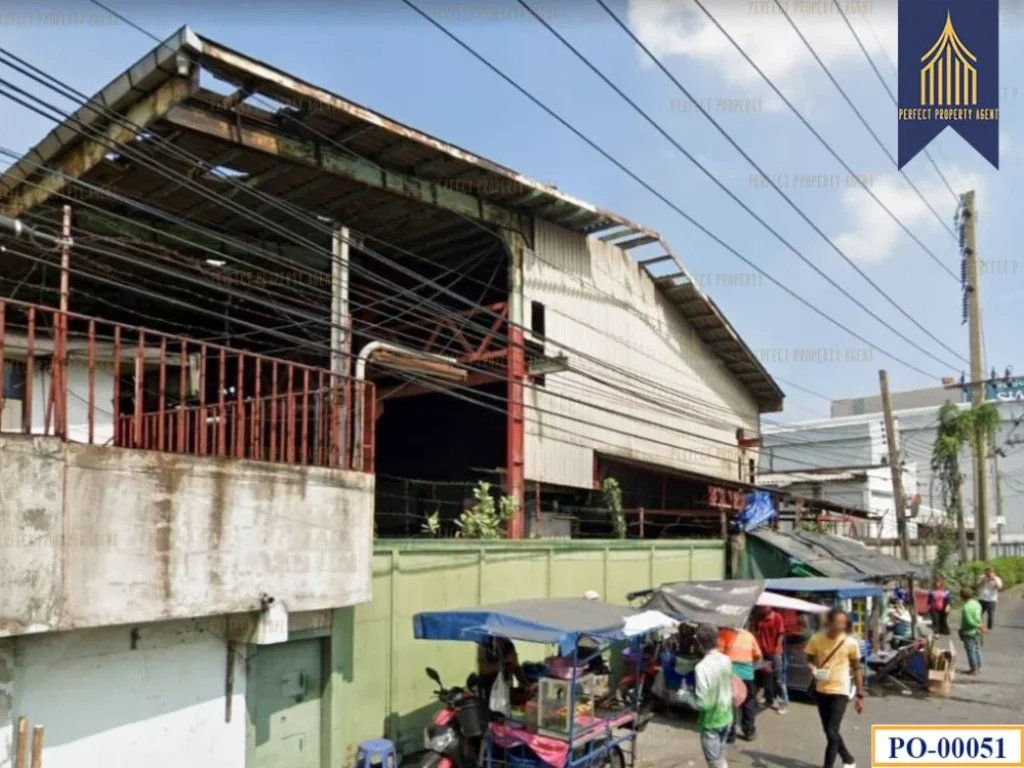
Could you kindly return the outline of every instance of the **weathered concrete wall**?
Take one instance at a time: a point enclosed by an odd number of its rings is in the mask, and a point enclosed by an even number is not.
[[[263,593],[283,602],[290,612],[351,606],[370,599],[372,544],[373,478],[369,475],[325,469],[60,443],[54,438],[3,436],[0,445],[0,636],[220,614],[256,610]]]
[[[12,752],[14,744],[14,640],[0,640],[0,768],[10,768],[12,761]]]
[[[44,765],[48,768],[82,768],[86,766],[144,766],[148,768],[178,768],[188,766],[246,767],[246,677],[244,653],[235,653],[230,722],[226,720],[228,654],[222,637],[224,618],[193,621],[179,621],[20,637],[6,642],[14,644],[14,716],[26,716],[31,724],[45,726]],[[0,765],[4,765],[5,751],[0,742]]]

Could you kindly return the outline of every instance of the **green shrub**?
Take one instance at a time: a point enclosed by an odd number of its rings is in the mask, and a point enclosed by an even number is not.
[[[984,562],[973,562],[961,565],[948,575],[947,586],[956,598],[963,587],[975,588],[982,576],[986,567],[991,566],[1002,581],[1005,589],[1024,583],[1024,557],[1003,557]]]

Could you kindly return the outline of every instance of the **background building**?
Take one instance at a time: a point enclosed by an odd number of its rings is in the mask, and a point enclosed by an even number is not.
[[[827,499],[860,499],[880,523],[869,535],[885,537],[895,536],[895,520],[883,418],[879,397],[867,397],[833,402],[833,414],[854,410],[859,414],[766,428],[761,459],[762,481],[804,490],[805,495],[820,494]],[[894,413],[904,468],[904,488],[909,498],[919,497],[910,530],[913,536],[915,525],[944,514],[941,491],[930,465],[940,406],[948,400],[960,400],[960,389],[936,388],[893,393]],[[1024,532],[1024,405],[1015,398],[1019,388],[1012,385],[990,386],[987,398],[998,408],[1002,420],[995,441],[1001,452],[996,458],[989,451],[988,469],[989,510],[994,542],[1003,534]],[[964,506],[969,530],[973,530],[973,459],[971,450],[965,450],[962,458]],[[930,404],[920,407],[900,407],[924,402]],[[969,405],[961,402],[957,406],[968,409]]]

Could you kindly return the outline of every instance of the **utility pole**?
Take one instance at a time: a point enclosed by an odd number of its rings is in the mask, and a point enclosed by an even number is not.
[[[906,516],[905,501],[902,485],[902,468],[897,443],[887,375],[886,370],[880,370],[879,375],[889,461],[900,544],[901,557],[909,563],[910,557],[908,529]]]
[[[997,530],[997,542],[1002,542],[1002,528],[998,521],[1003,518],[1004,513],[1003,504],[1003,498],[1001,486],[1001,478],[999,468],[999,464],[1000,450],[998,446],[994,446],[992,454],[993,472],[993,480],[995,487],[996,502]]]
[[[905,501],[902,484],[902,463],[898,448],[888,382],[887,371],[879,370],[879,376],[889,460],[900,543],[901,558],[910,563],[910,553]],[[908,576],[907,581],[910,604],[912,637],[917,638],[917,605],[914,580],[913,576]]]
[[[969,331],[971,395],[972,408],[978,408],[984,401],[985,395],[983,351],[981,337],[980,283],[978,273],[976,237],[975,191],[968,191],[961,196],[961,242],[964,260]],[[974,437],[974,481],[976,544],[975,548],[977,559],[985,561],[989,558],[989,526],[987,501],[986,441],[981,429],[976,429]]]
[[[68,347],[68,322],[70,278],[70,251],[72,223],[72,210],[70,205],[65,205],[63,209],[62,224],[61,265],[60,290],[59,294],[60,312],[57,333],[57,339],[54,371],[59,373],[52,389],[56,399],[55,414],[55,432],[67,440],[67,420],[68,380],[67,369]]]

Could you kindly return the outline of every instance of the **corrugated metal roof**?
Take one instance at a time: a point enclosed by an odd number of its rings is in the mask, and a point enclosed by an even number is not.
[[[125,114],[144,116],[146,129],[199,157],[212,168],[229,164],[262,192],[343,222],[364,233],[425,256],[455,256],[478,249],[491,228],[502,226],[525,231],[524,222],[540,218],[581,234],[597,235],[625,250],[659,244],[659,255],[637,259],[661,291],[691,323],[700,337],[755,397],[762,412],[780,412],[784,394],[756,356],[656,232],[470,152],[419,131],[200,36],[185,26],[94,96],[92,101]],[[103,129],[107,122],[97,110],[85,106],[0,176],[4,207],[15,215],[46,200],[30,179],[56,179],[40,170],[40,164],[64,165],[64,172],[143,201],[159,200],[160,206],[210,227],[248,238],[270,238],[264,228],[217,206],[186,187],[171,185],[156,173],[104,153],[85,158],[79,121]],[[238,89],[227,96],[199,86],[199,69]],[[313,235],[292,220],[288,224],[301,235]],[[200,173],[193,176],[216,186],[216,178]],[[279,212],[261,209],[261,215],[273,221]],[[276,106],[252,100],[254,95],[277,102]],[[329,174],[324,158],[329,152],[334,160]],[[186,83],[183,95],[168,86]],[[650,270],[658,264],[669,266],[657,274]],[[330,145],[321,143],[315,137],[330,137]],[[351,153],[353,160],[333,146]]]
[[[856,580],[869,579],[883,579],[910,576],[927,577],[927,568],[878,552],[854,540],[829,534],[796,531],[787,533],[767,530],[760,530],[749,535],[783,552],[824,576]]]
[[[866,478],[866,472],[844,472],[824,471],[819,473],[811,472],[773,473],[762,474],[758,476],[759,483],[766,486],[781,487],[786,487],[796,484],[809,484],[827,482],[851,481]]]

